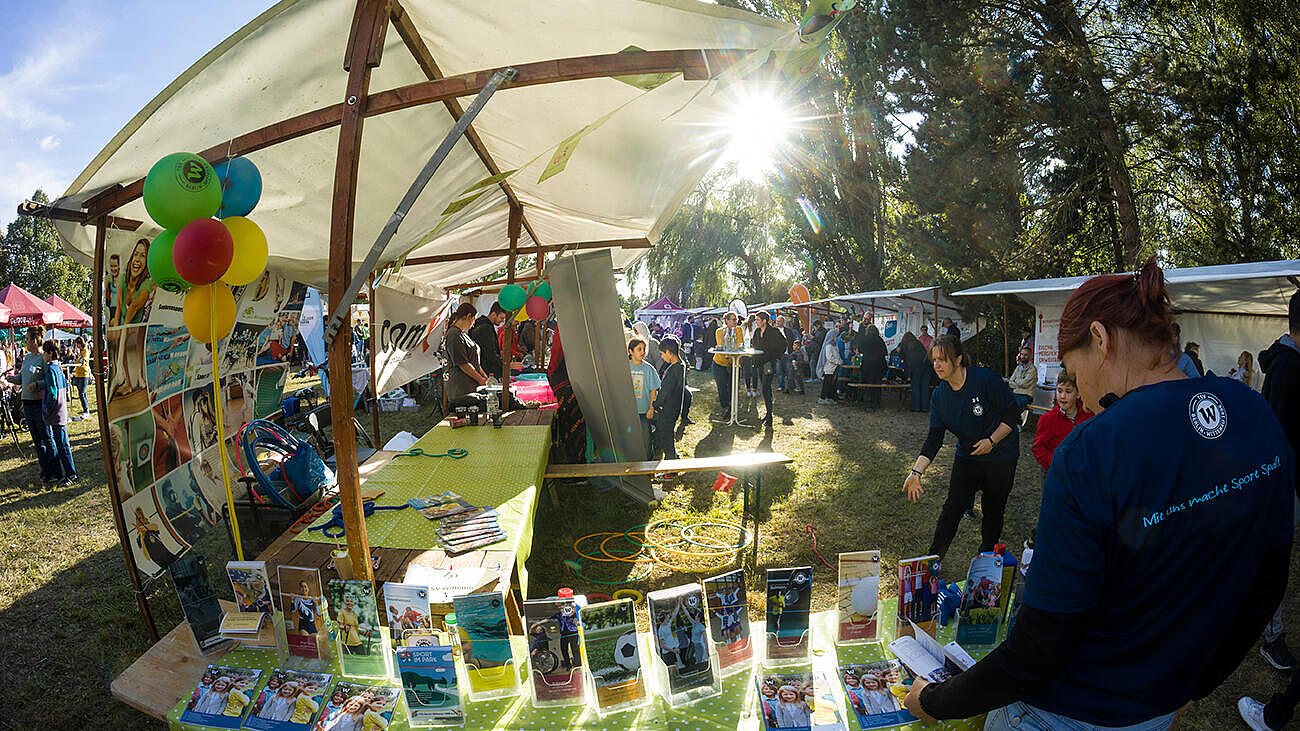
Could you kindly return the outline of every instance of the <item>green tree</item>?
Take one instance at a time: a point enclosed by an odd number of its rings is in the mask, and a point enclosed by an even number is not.
[[[91,296],[91,270],[75,262],[64,252],[53,223],[50,219],[20,216],[9,224],[0,245],[0,282],[16,284],[41,298],[57,295],[74,305],[88,312]],[[36,203],[48,203],[50,198],[39,188],[31,198]]]

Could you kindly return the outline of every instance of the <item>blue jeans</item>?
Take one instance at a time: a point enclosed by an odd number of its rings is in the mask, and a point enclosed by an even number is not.
[[[82,409],[83,414],[88,413],[89,409],[86,393],[87,377],[73,377],[71,380],[73,386],[77,387],[78,396]]]
[[[787,393],[795,389],[795,383],[796,377],[794,373],[792,358],[791,354],[787,353],[782,356],[777,362],[778,370],[778,389],[787,392]]]
[[[731,367],[720,365],[714,360],[712,367],[719,402],[722,408],[729,411],[731,407]]]
[[[77,480],[76,471],[71,452],[66,426],[62,425],[49,426],[58,466],[64,479]]]
[[[1119,727],[1101,726],[1073,719],[1037,708],[1018,701],[990,712],[987,716],[984,730],[990,731],[1103,731],[1162,731],[1171,727],[1175,714],[1171,713],[1129,726]]]
[[[45,481],[53,481],[63,479],[57,460],[55,448],[49,426],[45,424],[42,412],[42,401],[23,400],[24,415],[37,457],[41,472],[41,479]]]
[[[1026,394],[1013,393],[1013,400],[1020,406],[1022,410],[1032,404],[1034,397]]]

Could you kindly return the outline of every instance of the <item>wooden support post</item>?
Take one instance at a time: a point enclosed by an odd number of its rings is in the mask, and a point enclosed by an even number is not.
[[[101,451],[109,493],[109,501],[133,592],[151,642],[158,642],[160,637],[143,589],[122,510],[121,497],[114,460],[110,450],[107,385],[110,369],[105,366],[105,347],[106,343],[103,282],[107,228],[107,218],[102,216],[96,221],[92,290],[92,327],[94,363],[92,369],[95,385]],[[10,328],[10,338],[12,342],[14,331]]]
[[[336,161],[331,218],[329,261],[329,302],[336,307],[347,289],[353,274],[353,235],[358,169],[364,119],[371,73],[379,62],[388,22],[388,3],[384,0],[358,0],[344,66],[348,71]],[[328,358],[329,377],[336,391],[330,402],[340,503],[353,575],[359,579],[373,580],[368,540],[359,491],[353,401],[351,390],[351,338],[345,335],[333,339]]]
[[[1000,297],[1002,305],[1002,310],[1003,318],[1002,327],[1004,335],[1004,375],[1010,375],[1009,360],[1009,329],[1007,305],[1005,294]]]
[[[376,354],[376,342],[379,331],[378,324],[376,320],[376,307],[374,283],[374,274],[372,273],[369,279],[368,288],[368,295],[370,319],[369,358],[369,385],[372,398],[371,408],[372,414],[372,428],[375,447],[380,447],[383,443],[380,431],[378,394],[377,389]]]

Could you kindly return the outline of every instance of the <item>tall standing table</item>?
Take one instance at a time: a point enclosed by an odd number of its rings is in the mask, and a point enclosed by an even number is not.
[[[731,406],[728,420],[720,422],[729,425],[744,426],[753,428],[755,426],[739,420],[739,387],[742,359],[761,355],[763,351],[748,347],[739,349],[712,348],[708,352],[715,355],[731,356],[732,363],[731,368]]]

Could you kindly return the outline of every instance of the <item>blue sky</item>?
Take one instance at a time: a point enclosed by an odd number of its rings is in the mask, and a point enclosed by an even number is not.
[[[39,187],[56,198],[120,128],[171,80],[222,40],[273,4],[273,0],[222,0],[218,2],[164,2],[160,0],[51,0],[24,12],[8,13],[0,27],[0,226],[14,220],[17,205]]]

